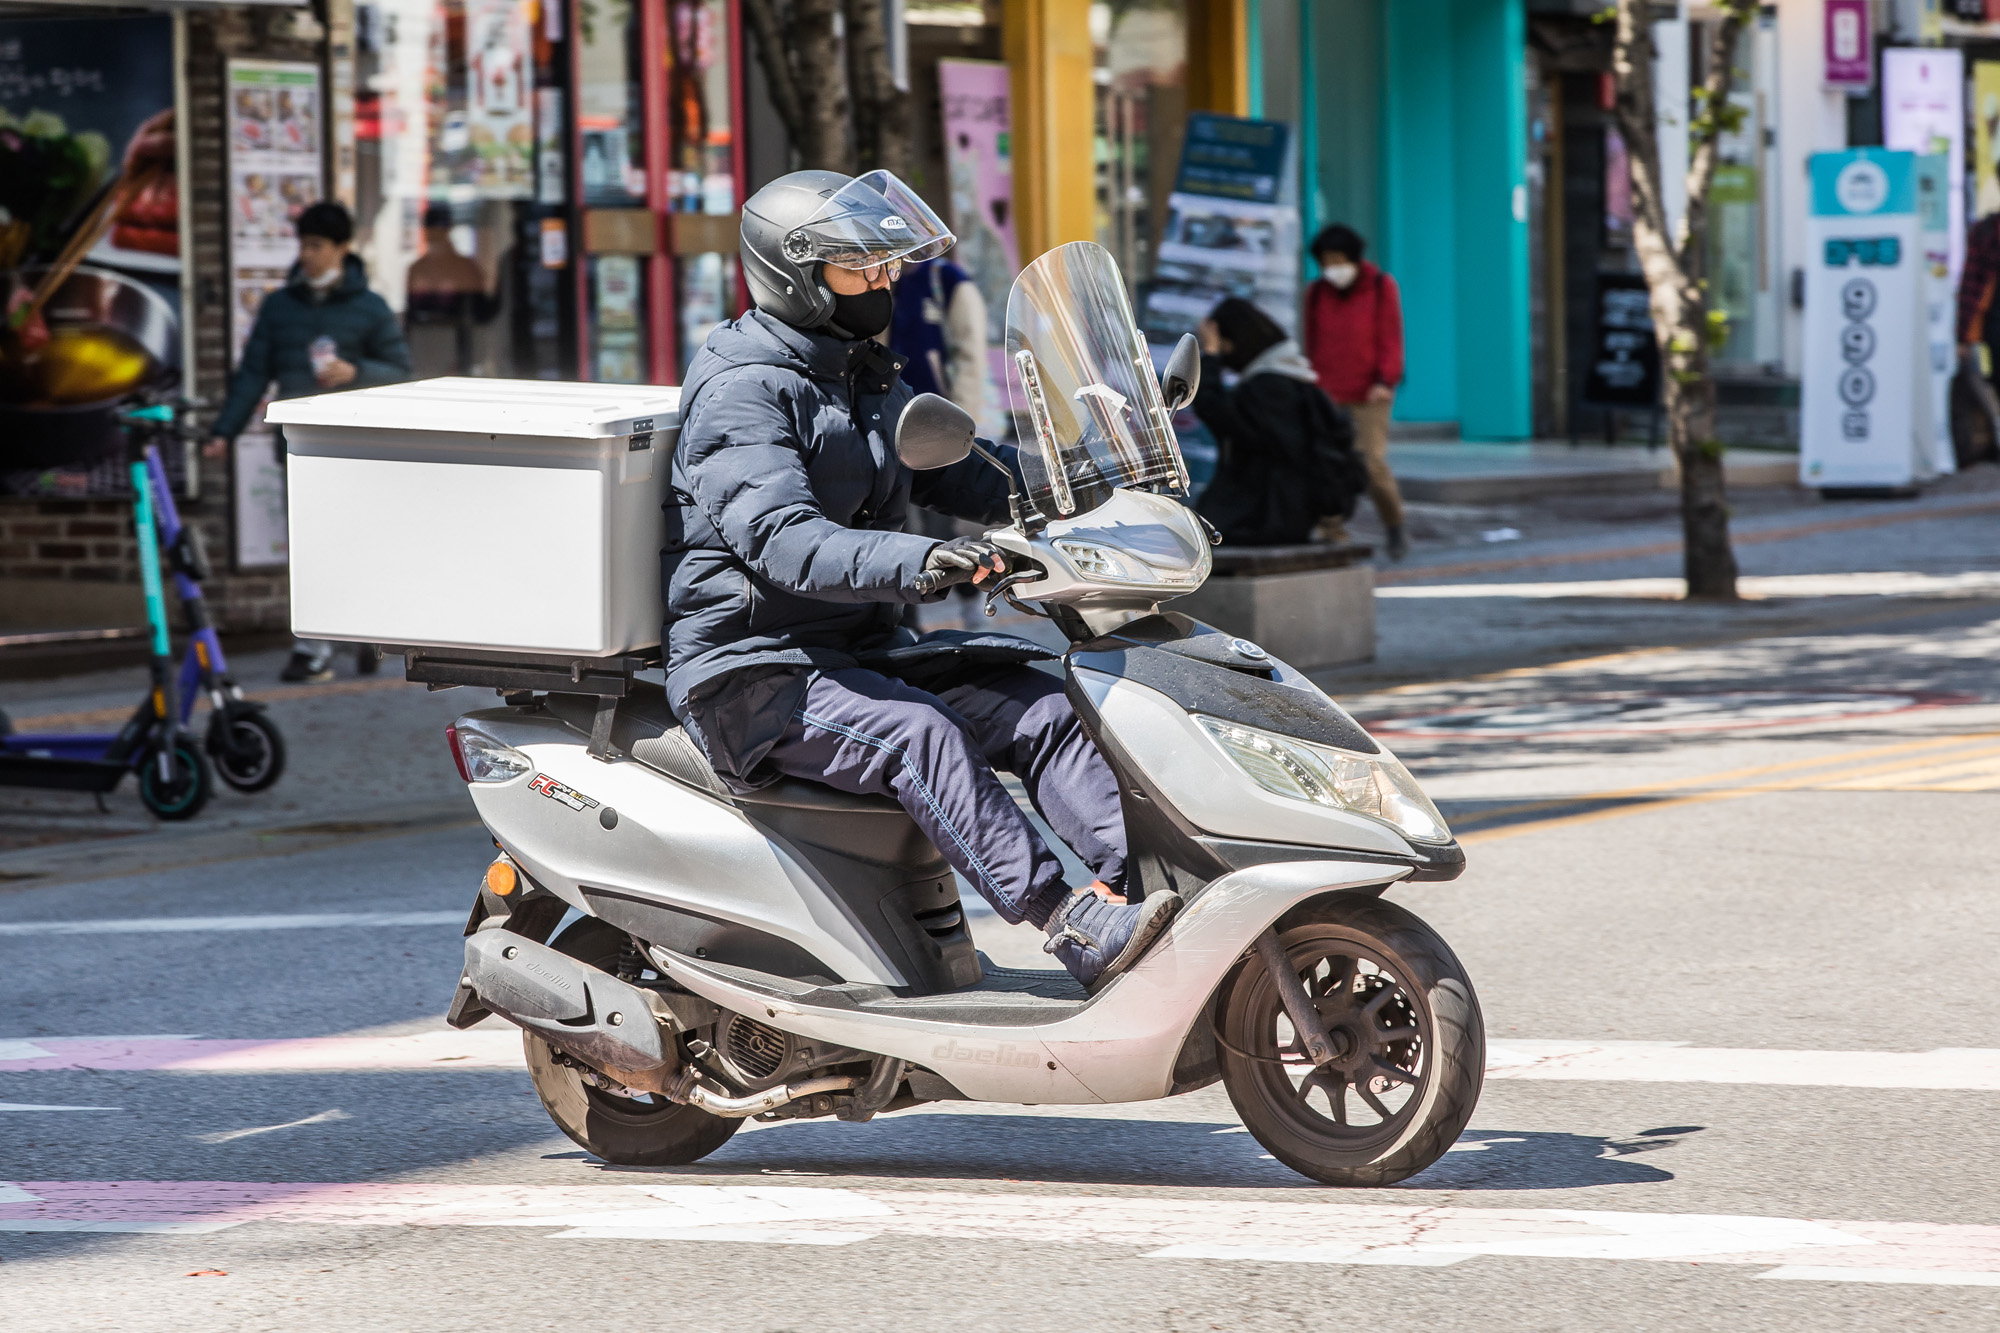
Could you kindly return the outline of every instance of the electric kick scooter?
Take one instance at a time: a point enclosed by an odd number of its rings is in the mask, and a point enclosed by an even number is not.
[[[121,415],[126,429],[139,562],[152,644],[149,693],[118,733],[17,733],[0,713],[0,785],[91,792],[101,798],[131,772],[137,774],[141,803],[162,820],[187,820],[198,813],[212,794],[215,775],[240,792],[264,791],[280,778],[286,761],[283,738],[262,704],[246,699],[230,677],[220,640],[208,615],[200,586],[213,572],[198,530],[181,522],[159,448],[159,439],[181,440],[195,434],[187,405],[163,401],[138,404]],[[160,552],[165,552],[190,629],[189,641],[176,678],[171,649]],[[205,696],[212,708],[204,745],[195,745],[188,726],[198,696]]]

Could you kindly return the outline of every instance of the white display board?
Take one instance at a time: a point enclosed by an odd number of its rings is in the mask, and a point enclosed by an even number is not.
[[[1811,157],[1811,208],[1806,273],[1804,370],[1801,387],[1801,481],[1820,488],[1906,487],[1932,474],[1925,300],[1927,275],[1917,209],[1916,155],[1905,151],[1863,148]]]
[[[1957,366],[1956,323],[1956,271],[1950,263],[1950,209],[1952,171],[1944,155],[1919,156],[1915,164],[1917,216],[1923,249],[1927,393],[1925,407],[1930,470],[1941,475],[1956,472],[1956,456],[1950,432],[1950,391]]]

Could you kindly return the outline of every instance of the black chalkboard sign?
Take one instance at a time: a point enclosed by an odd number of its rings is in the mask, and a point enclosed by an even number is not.
[[[1589,367],[1582,386],[1582,402],[1598,406],[1652,409],[1658,405],[1661,387],[1660,360],[1650,314],[1648,289],[1642,276],[1621,274],[1599,274],[1596,309],[1597,317]]]

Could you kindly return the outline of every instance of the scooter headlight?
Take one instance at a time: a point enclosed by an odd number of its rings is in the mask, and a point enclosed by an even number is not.
[[[526,754],[468,727],[455,725],[447,728],[447,734],[461,777],[469,784],[479,784],[505,782],[533,771],[533,762]]]
[[[1384,822],[1412,841],[1446,843],[1452,838],[1444,819],[1406,768],[1386,751],[1373,756],[1316,744],[1209,717],[1197,719],[1239,768],[1265,789],[1281,796],[1344,810]]]

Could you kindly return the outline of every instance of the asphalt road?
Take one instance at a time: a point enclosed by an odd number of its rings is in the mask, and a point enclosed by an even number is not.
[[[751,1126],[698,1167],[616,1170],[582,1155],[548,1123],[499,1023],[451,1035],[438,1020],[457,972],[458,928],[488,847],[433,771],[453,696],[326,695],[324,724],[338,731],[343,697],[383,726],[414,823],[323,815],[362,808],[343,779],[272,820],[328,826],[290,839],[244,827],[65,845],[66,861],[1,857],[0,914],[0,1183],[0,1326],[11,1330],[572,1329],[596,1323],[739,1330],[1722,1329],[2000,1328],[2000,1012],[1991,963],[2000,914],[1987,865],[2000,798],[2000,709],[1991,684],[2000,610],[1983,596],[1857,597],[1768,624],[1762,608],[1672,645],[1407,685],[1348,700],[1426,780],[1469,845],[1466,876],[1394,894],[1448,938],[1478,985],[1495,1057],[1472,1127],[1435,1167],[1393,1190],[1331,1191],[1290,1174],[1243,1132],[1219,1087],[1153,1105],[1096,1108],[927,1108],[859,1126],[827,1121]],[[1503,626],[1541,603],[1505,592],[1454,594]],[[974,923],[995,954],[1024,944],[985,914]],[[1587,592],[1557,608],[1588,615]]]

